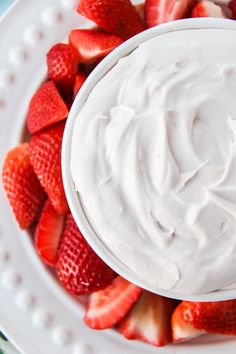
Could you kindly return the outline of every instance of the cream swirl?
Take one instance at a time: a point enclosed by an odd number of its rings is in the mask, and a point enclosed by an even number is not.
[[[121,59],[103,79],[95,86],[77,119],[73,131],[71,165],[72,178],[80,195],[88,217],[96,232],[103,242],[136,276],[145,286],[181,292],[186,294],[206,292],[225,287],[236,281],[236,74],[236,33],[230,30],[208,29],[179,31],[162,35],[145,42],[129,55]]]

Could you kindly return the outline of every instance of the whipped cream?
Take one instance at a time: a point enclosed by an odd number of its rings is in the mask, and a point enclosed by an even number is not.
[[[131,270],[144,287],[169,290],[186,294],[207,292],[228,286],[236,281],[236,58],[236,31],[217,29],[198,29],[177,31],[159,36],[145,42],[129,55],[121,59],[94,88],[75,123],[72,142],[71,171],[74,183],[82,201],[87,216],[98,236],[110,251]]]

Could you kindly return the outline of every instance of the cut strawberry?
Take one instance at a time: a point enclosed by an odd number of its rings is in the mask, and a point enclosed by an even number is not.
[[[43,84],[36,92],[32,98],[30,102],[29,107],[27,118],[27,125],[30,132],[32,134],[61,120],[65,119],[68,115],[68,110],[66,105],[60,95],[56,87],[53,82],[50,81]]]
[[[115,48],[120,45],[124,41],[120,37],[110,34],[104,33],[100,31],[95,29],[89,30],[72,30],[69,36],[69,40],[72,46],[77,50],[80,62],[87,64],[95,63],[98,59],[103,58]]]
[[[146,291],[144,291],[140,298],[125,318],[120,322],[118,326],[118,330],[128,339],[137,339],[146,342],[155,346],[164,346],[172,341],[171,326],[171,316],[176,306],[176,301],[156,295]]]
[[[63,231],[64,223],[64,216],[58,214],[52,206],[50,201],[47,200],[42,211],[35,233],[35,246],[38,253],[42,260],[47,264],[51,266],[55,266],[58,258],[58,248],[60,239]]]
[[[103,329],[112,327],[116,324],[125,316],[132,306],[137,300],[142,292],[141,288],[137,287],[136,285],[132,284],[123,278],[119,276],[113,280],[112,284],[105,289],[94,293],[90,297],[88,307],[84,319],[85,323],[91,328],[96,329]]]
[[[142,20],[144,23],[145,18],[144,7],[144,3],[140,3],[136,5],[135,4],[135,8],[137,12],[139,15],[139,16]]]
[[[144,26],[140,17],[132,4],[130,0],[80,0],[77,10],[80,14],[93,21],[100,27],[106,31],[113,34],[117,35],[125,39],[129,38],[140,32],[144,30]]]
[[[116,275],[113,270],[106,265],[97,255],[92,249],[84,238],[77,226],[71,214],[69,214],[66,220],[66,224],[59,250],[59,256],[57,264],[57,272],[59,279],[66,290],[75,295],[88,294],[92,292],[106,287],[113,280]]]
[[[236,17],[236,0],[231,0],[228,5],[228,7],[231,11],[231,15],[232,19],[234,19],[235,21]]]
[[[181,318],[187,325],[191,326],[197,330],[203,333],[212,333],[230,335],[236,335],[236,300],[227,300],[229,301],[213,302],[194,302],[184,301],[180,304],[176,310],[176,313],[174,313],[172,321],[172,327],[176,326],[176,321],[178,324],[178,319]],[[177,334],[174,336],[178,338]]]
[[[57,43],[59,44],[54,45],[47,54],[48,75],[50,79],[54,82],[57,87],[62,95],[63,96],[67,97],[73,93],[73,87],[78,68],[78,57],[76,52],[73,47],[69,45],[61,43]]]
[[[31,137],[30,144],[30,160],[35,172],[39,179],[41,184],[47,193],[52,204],[56,211],[60,214],[66,214],[69,210],[65,194],[62,180],[61,161],[61,151],[62,139],[65,125],[64,121],[45,129],[35,134]]]
[[[87,77],[88,76],[81,72],[79,72],[76,77],[74,85],[74,98],[75,98],[80,89],[84,83]]]
[[[46,197],[45,193],[38,180],[30,163],[29,150],[28,143],[23,143],[9,151],[5,159],[2,172],[3,185],[5,189],[7,196],[16,218],[21,228],[24,229],[28,228],[37,218],[40,210]]]
[[[196,2],[196,0],[146,0],[145,5],[145,15],[147,28],[149,28],[157,25],[163,23],[184,18],[190,15],[192,9]]]
[[[219,6],[215,4],[211,1],[203,0],[196,5],[192,11],[191,17],[211,17],[224,18],[226,17],[223,12],[220,6]]]
[[[176,343],[187,341],[191,339],[202,335],[206,333],[204,330],[196,329],[191,323],[187,322],[184,318],[186,302],[181,302],[175,310],[172,316],[172,332],[173,342]],[[186,310],[187,312],[187,307]]]

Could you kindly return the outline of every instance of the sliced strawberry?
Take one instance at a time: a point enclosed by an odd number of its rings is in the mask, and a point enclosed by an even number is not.
[[[50,81],[43,84],[36,92],[32,98],[30,102],[29,107],[27,118],[27,125],[30,132],[32,134],[61,120],[65,119],[68,115],[68,110],[66,105],[60,95],[56,87],[53,82]]]
[[[231,15],[232,19],[234,19],[235,21],[236,17],[236,0],[231,0],[228,5],[228,7],[231,11]]]
[[[123,278],[119,276],[113,280],[112,284],[103,290],[95,292],[90,296],[89,302],[84,319],[85,323],[91,328],[96,329],[102,329],[109,328],[115,325],[125,316],[132,306],[137,300],[142,292],[141,288],[137,287],[136,285],[132,284]]]
[[[77,10],[80,14],[93,21],[100,27],[106,31],[113,34],[117,35],[125,39],[129,38],[140,32],[144,30],[144,26],[140,17],[132,4],[130,0],[80,0]]]
[[[88,76],[81,72],[79,72],[76,77],[74,85],[74,99],[75,97],[84,83],[87,77]]]
[[[155,346],[164,346],[172,341],[171,326],[171,316],[176,306],[176,301],[150,293],[151,292],[144,291],[140,298],[128,314],[118,325],[118,330],[128,339],[137,339],[146,342]]]
[[[185,321],[184,317],[186,302],[181,302],[175,310],[172,316],[172,332],[173,342],[176,343],[187,341],[193,338],[197,337],[206,333],[204,330],[197,329],[190,323],[186,321]],[[187,312],[187,307],[186,310]]]
[[[60,214],[66,214],[69,210],[65,194],[62,180],[61,161],[61,151],[62,139],[65,125],[64,121],[45,129],[35,134],[31,137],[30,144],[30,160],[35,172],[38,177],[41,184],[45,190],[48,195],[51,202],[56,211]]]
[[[147,28],[149,28],[157,25],[163,23],[187,17],[190,14],[192,9],[196,2],[196,0],[145,0],[145,15]]]
[[[113,280],[116,275],[113,270],[104,263],[91,248],[79,230],[71,214],[69,214],[66,220],[66,226],[61,240],[61,244],[59,250],[59,256],[56,268],[59,279],[66,290],[75,295],[88,294],[92,292],[106,287]]]
[[[50,200],[47,200],[42,211],[39,221],[36,228],[35,235],[35,246],[38,253],[42,260],[47,264],[51,266],[55,266],[58,258],[58,248],[60,239],[63,231],[64,223],[64,216],[58,214],[55,210],[51,204]]]
[[[189,325],[203,332],[230,335],[236,335],[236,300],[227,300],[229,301],[213,302],[195,302],[183,301],[178,307],[176,311],[178,311],[173,317],[176,322],[176,318],[180,317]]]
[[[79,30],[72,30],[69,36],[69,40],[72,46],[77,50],[80,62],[87,64],[90,64],[95,62],[99,59],[104,57],[123,42],[123,39],[117,36],[110,34],[104,33],[98,30],[94,29],[89,30],[83,29]]]
[[[193,8],[192,12],[191,17],[211,17],[224,18],[226,17],[223,12],[220,6],[219,6],[215,4],[211,1],[204,0],[200,2]]]
[[[136,5],[135,4],[135,8],[137,12],[139,15],[139,16],[142,20],[144,23],[145,18],[144,7],[144,3],[140,3]]]
[[[47,54],[48,75],[50,79],[54,82],[57,87],[62,95],[68,97],[73,91],[73,87],[78,67],[78,57],[76,52],[73,47],[67,44],[59,43],[54,45]]]
[[[2,173],[3,184],[9,201],[15,215],[15,217],[22,229],[28,228],[37,218],[46,196],[35,173],[30,163],[29,150],[28,143],[24,143],[10,150],[5,158]]]

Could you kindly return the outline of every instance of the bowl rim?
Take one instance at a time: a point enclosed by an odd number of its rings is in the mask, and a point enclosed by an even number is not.
[[[74,124],[79,112],[82,108],[87,100],[90,93],[99,80],[116,64],[119,59],[131,53],[139,44],[156,36],[162,35],[168,32],[195,29],[217,29],[236,30],[236,22],[230,19],[208,18],[195,18],[191,19],[186,19],[165,23],[155,27],[146,30],[138,34],[125,42],[114,50],[106,57],[102,60],[89,76],[76,97],[69,113],[65,128],[62,145],[61,161],[62,165],[62,175],[65,192],[71,212],[79,228],[89,244],[104,262],[106,263],[120,275],[140,287],[147,290],[162,296],[180,300],[199,301],[222,301],[236,298],[236,289],[220,289],[208,293],[192,294],[184,294],[177,292],[166,290],[160,290],[153,287],[140,281],[131,270],[116,257],[102,241],[96,233],[85,214],[80,198],[74,187],[70,169],[71,143]]]

